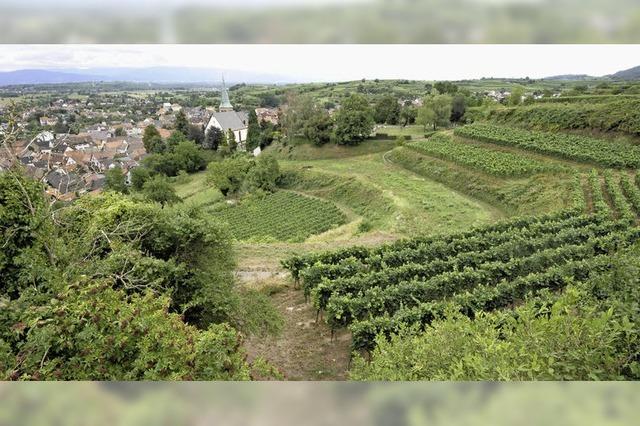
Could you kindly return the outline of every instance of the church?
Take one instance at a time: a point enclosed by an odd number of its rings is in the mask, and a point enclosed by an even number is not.
[[[232,129],[237,144],[238,150],[246,151],[246,144],[248,129],[248,113],[241,111],[234,111],[233,107],[229,99],[229,95],[223,77],[222,79],[221,102],[217,112],[213,113],[205,129],[205,133],[212,126],[222,130],[226,137]]]

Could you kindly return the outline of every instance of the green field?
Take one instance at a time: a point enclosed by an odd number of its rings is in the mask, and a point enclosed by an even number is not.
[[[319,234],[346,222],[346,216],[333,203],[315,198],[285,191],[279,191],[272,194],[257,196],[241,201],[238,205],[225,206],[211,211],[212,215],[227,223],[233,236],[238,240],[253,240],[294,241],[299,242],[314,234]]]

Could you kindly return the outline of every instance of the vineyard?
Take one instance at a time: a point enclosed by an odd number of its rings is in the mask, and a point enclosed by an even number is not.
[[[452,137],[439,133],[432,136],[427,140],[408,144],[409,148],[421,153],[457,163],[492,175],[505,177],[524,176],[551,170],[552,166],[536,160],[526,158],[515,154],[484,148],[480,146],[467,144],[454,141]]]
[[[238,240],[253,240],[302,241],[312,235],[318,234],[345,223],[346,218],[343,212],[330,202],[287,191],[278,191],[272,194],[247,199],[237,206],[229,206],[217,211],[211,211],[215,216],[228,223],[232,235]]]
[[[586,176],[575,175],[576,190],[573,208],[561,212],[542,216],[519,217],[469,231],[445,236],[433,236],[403,240],[376,248],[355,247],[334,251],[292,257],[283,262],[310,302],[332,329],[350,327],[353,350],[373,350],[378,335],[390,335],[411,326],[421,328],[452,310],[472,318],[479,312],[510,308],[528,296],[542,295],[550,299],[569,284],[584,281],[611,268],[610,256],[640,239],[640,229],[634,225],[640,205],[639,176],[635,182],[629,174],[595,170]]]
[[[623,97],[617,96],[589,96],[570,98],[550,98],[545,101],[549,103],[540,103],[542,99],[532,105],[516,107],[496,108],[490,112],[488,119],[499,123],[524,126],[528,128],[553,130],[562,129],[571,130],[575,129],[596,130],[603,132],[620,132],[635,135],[640,135],[640,97],[636,95]]]
[[[481,123],[477,123],[455,129],[455,134],[462,137],[507,146],[513,146],[541,153],[560,156],[570,160],[580,161],[592,163],[607,167],[618,168],[640,168],[640,147],[582,136],[568,134],[533,131]]]

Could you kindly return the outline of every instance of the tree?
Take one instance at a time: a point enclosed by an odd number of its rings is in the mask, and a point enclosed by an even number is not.
[[[150,154],[160,154],[166,152],[168,148],[166,143],[160,136],[151,138],[145,146],[145,150]]]
[[[515,86],[512,90],[510,95],[507,100],[508,105],[513,106],[515,106],[521,104],[523,96],[524,96],[524,88],[520,86]]]
[[[128,193],[128,188],[126,184],[126,177],[122,170],[120,166],[115,167],[111,168],[105,173],[105,189],[117,192],[124,194]]]
[[[394,125],[398,123],[399,118],[401,110],[400,104],[398,103],[397,99],[390,95],[386,95],[377,102],[374,111],[374,118],[377,123],[384,123]]]
[[[334,137],[337,143],[343,145],[356,145],[371,135],[374,125],[373,114],[366,98],[358,94],[354,94],[345,100],[336,114],[335,119]]]
[[[423,106],[419,109],[416,122],[424,126],[426,131],[426,126],[432,126],[434,131],[437,130],[437,126],[447,126],[451,117],[452,103],[451,97],[447,95],[437,95],[425,98],[423,102]]]
[[[166,176],[156,175],[146,181],[143,185],[142,192],[148,200],[160,203],[162,207],[168,204],[172,204],[182,201],[176,194],[175,190]]]
[[[225,143],[225,136],[223,132],[218,128],[212,125],[206,132],[204,141],[203,148],[207,149],[216,150]]]
[[[450,121],[456,123],[462,121],[466,111],[466,100],[464,96],[460,95],[453,96],[452,104]]]
[[[189,123],[185,114],[184,111],[180,110],[176,115],[175,128],[176,131],[180,132],[184,135],[187,135],[189,132]]]
[[[10,169],[0,173],[0,233],[3,239],[0,248],[0,301],[4,294],[11,298],[17,298],[22,290],[28,288],[39,288],[45,285],[49,279],[48,267],[55,256],[53,252],[54,242],[49,240],[55,229],[50,220],[50,213],[42,184],[25,176],[19,169]],[[0,314],[0,327],[2,322]]]
[[[278,97],[274,94],[269,92],[264,94],[259,95],[260,99],[260,105],[261,107],[265,107],[274,108],[280,105],[280,98]]]
[[[116,127],[115,132],[115,136],[117,137],[121,137],[126,136],[126,132],[123,127],[119,126],[120,127]]]
[[[271,144],[276,138],[279,132],[275,131],[275,126],[271,123],[263,120],[260,124],[261,129],[260,140],[260,147],[263,149]]]
[[[276,189],[276,184],[281,175],[279,165],[276,159],[272,155],[263,154],[256,158],[254,166],[249,169],[246,180],[250,189],[258,189],[270,192],[274,192]]]
[[[237,149],[238,144],[235,133],[232,129],[229,129],[227,135],[227,142],[228,148],[231,153],[235,152]]]
[[[166,176],[176,176],[180,169],[179,161],[173,153],[167,153],[163,154],[152,154],[145,157],[142,161],[142,165],[155,173],[162,174]]]
[[[309,140],[317,146],[321,146],[329,142],[330,142],[333,130],[334,123],[331,117],[327,111],[319,108],[314,116],[307,121],[304,127],[304,137]]]
[[[177,144],[173,152],[178,163],[178,170],[183,170],[189,173],[193,173],[197,171],[205,169],[206,163],[202,151],[194,142],[185,140]]]
[[[142,166],[140,167],[136,167],[130,170],[131,178],[131,185],[133,189],[137,191],[141,191],[145,182],[151,177],[151,173],[147,167]]]
[[[416,121],[417,113],[417,109],[412,106],[407,106],[403,107],[400,113],[400,120],[402,121],[402,125],[405,126],[412,124]]]
[[[246,147],[247,151],[251,151],[260,145],[261,129],[256,115],[255,110],[251,109],[248,115],[248,130],[247,134]]]
[[[173,151],[177,145],[183,142],[187,141],[187,137],[181,131],[175,130],[177,131],[172,132],[170,136],[166,139],[166,146],[168,151]]]
[[[250,160],[243,156],[232,156],[221,161],[213,162],[208,165],[207,178],[208,182],[218,188],[225,197],[232,194],[239,192],[245,180],[247,174],[251,166]]]
[[[45,199],[42,184],[11,170],[0,173],[0,226],[4,239],[0,247],[0,380],[103,380],[248,379],[248,371],[238,333],[225,323],[239,323],[238,316],[249,314],[233,289],[233,258],[229,234],[208,214],[196,206],[179,206],[171,210],[113,192],[80,198],[62,209],[51,208]]]
[[[159,139],[162,140],[159,132],[155,126],[152,124],[146,127],[143,134],[143,142],[146,152],[150,153],[157,152],[152,149],[155,148],[156,142],[151,142],[155,139]]]
[[[204,132],[202,126],[195,125],[191,125],[190,124],[189,129],[187,136],[188,140],[192,140],[193,141],[198,145],[203,145],[205,137]]]
[[[281,123],[284,133],[289,141],[292,141],[294,138],[303,134],[305,125],[316,113],[314,101],[309,95],[301,95],[289,94],[287,101],[288,107],[282,117]]]
[[[456,84],[446,81],[440,81],[435,83],[433,87],[437,90],[438,94],[448,94],[452,95],[456,93],[458,91],[458,87]]]

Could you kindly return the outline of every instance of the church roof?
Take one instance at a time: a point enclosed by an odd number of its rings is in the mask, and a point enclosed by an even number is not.
[[[243,129],[248,127],[248,113],[240,111],[239,112],[233,111],[226,111],[224,112],[215,112],[212,117],[216,119],[225,132],[230,129],[235,130]]]

